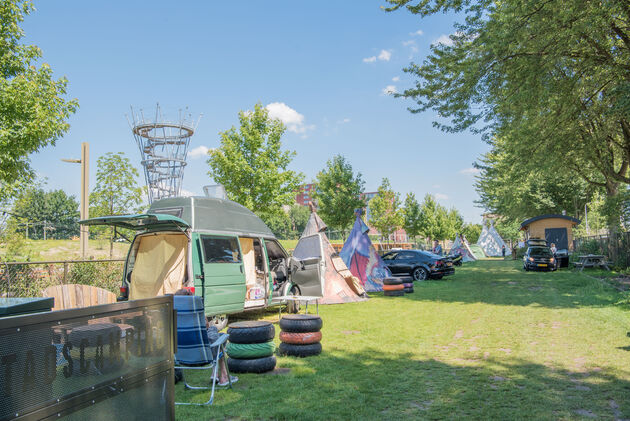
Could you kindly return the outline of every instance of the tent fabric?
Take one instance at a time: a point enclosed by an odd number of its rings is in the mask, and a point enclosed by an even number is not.
[[[343,262],[338,258],[324,231],[327,227],[316,212],[312,211],[304,231],[294,251],[294,257],[300,258],[315,257],[322,257],[325,263],[323,297],[319,300],[319,304],[337,304],[363,301],[367,298],[362,297],[352,285],[352,278],[349,282],[346,277],[341,274],[345,271],[348,275],[352,276]],[[310,244],[316,239],[320,240],[318,244]],[[320,250],[323,251],[323,256],[320,256]],[[321,243],[321,249],[319,247]]]
[[[323,221],[316,212],[312,211],[308,220],[305,228],[300,238],[307,237],[318,233],[323,232],[327,229],[327,225]]]
[[[476,259],[482,259],[486,257],[485,253],[484,253],[482,248],[477,244],[469,244],[469,248]]]
[[[368,235],[369,229],[358,214],[353,227],[353,228],[340,253],[339,254],[342,259],[353,275],[357,277],[367,292],[383,291],[383,279],[391,276],[391,273],[381,258],[376,251]]]
[[[502,255],[502,248],[503,246],[507,247],[499,234],[494,227],[494,225],[491,221],[489,229],[484,222],[483,226],[482,231],[478,240],[477,243],[483,250],[486,255],[496,257]]]
[[[457,234],[455,239],[452,245],[450,250],[450,254],[457,254],[462,256],[462,261],[465,262],[475,261],[476,259],[469,246],[467,241],[458,234]]]
[[[182,234],[157,234],[141,236],[131,277],[130,300],[149,298],[167,294],[174,294],[182,285],[186,270],[188,238]]]

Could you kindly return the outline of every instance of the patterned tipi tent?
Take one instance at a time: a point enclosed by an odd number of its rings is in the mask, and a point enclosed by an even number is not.
[[[358,211],[357,215],[353,228],[340,253],[341,257],[354,276],[358,278],[367,292],[383,291],[383,279],[391,276],[391,273],[381,258],[376,251],[368,235],[369,228],[362,220]]]
[[[502,255],[502,248],[503,246],[507,247],[499,234],[496,230],[492,221],[491,220],[489,228],[484,222],[483,226],[482,231],[476,245],[479,245],[487,256],[494,256],[494,257]]]
[[[341,258],[337,256],[324,231],[327,227],[314,210],[312,210],[310,217],[294,252],[294,255],[299,254],[301,249],[309,250],[316,246],[325,264],[323,296],[319,301],[319,304],[336,304],[365,301],[366,297],[365,292],[359,283],[357,279],[353,277]]]
[[[469,247],[468,243],[465,238],[457,234],[455,240],[452,245],[449,254],[457,254],[462,256],[462,261],[467,262],[477,260]]]

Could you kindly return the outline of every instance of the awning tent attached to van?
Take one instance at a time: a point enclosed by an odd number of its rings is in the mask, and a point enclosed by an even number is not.
[[[320,257],[323,261],[325,269],[322,274],[322,281],[324,284],[323,293],[323,297],[319,300],[319,304],[339,304],[364,301],[365,292],[359,282],[348,269],[341,258],[338,257],[324,232],[327,227],[314,210],[311,214],[304,231],[293,253],[293,256],[300,259],[316,256]]]
[[[449,252],[451,254],[457,254],[462,256],[462,261],[465,262],[475,261],[476,259],[468,244],[468,242],[458,234],[457,234],[454,242],[453,243]]]
[[[358,278],[367,292],[383,291],[383,279],[391,276],[391,273],[381,258],[376,251],[368,235],[369,227],[364,223],[358,213],[353,228],[340,253],[340,256],[353,275]]]

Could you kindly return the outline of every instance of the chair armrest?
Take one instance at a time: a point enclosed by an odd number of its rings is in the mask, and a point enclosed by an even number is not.
[[[210,345],[211,348],[214,348],[224,344],[228,339],[229,337],[229,335],[224,333],[222,333],[218,336],[220,337],[211,344]]]

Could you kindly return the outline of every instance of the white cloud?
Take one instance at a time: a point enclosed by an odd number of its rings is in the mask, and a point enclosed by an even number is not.
[[[396,82],[400,81],[400,77],[398,76],[396,76],[392,78],[393,83],[394,82]]]
[[[298,134],[304,134],[309,130],[315,129],[315,125],[305,125],[305,116],[283,103],[275,102],[267,105],[266,108],[271,118],[281,120],[287,128],[287,130]]]
[[[342,121],[342,123],[349,123],[351,121],[350,118],[344,118]]]
[[[188,156],[189,158],[193,159],[207,156],[209,151],[212,149],[202,145],[195,148],[189,151]]]
[[[432,45],[442,44],[446,46],[452,46],[453,44],[453,40],[448,36],[450,35],[443,34],[435,40],[433,41]]]
[[[391,58],[392,53],[388,50],[381,50],[378,56],[370,56],[372,57],[363,58],[363,62],[368,63],[376,62],[377,60],[384,61],[389,61]]]
[[[470,168],[463,169],[459,171],[460,174],[469,175],[475,175],[480,173],[480,170],[477,168],[472,167]]]
[[[423,31],[419,29],[420,30],[418,30],[414,32],[410,33],[410,35],[415,36],[421,36],[425,33]]]
[[[385,95],[389,95],[397,93],[397,90],[395,85],[387,85],[382,91],[383,94]]]
[[[379,53],[378,58],[379,60],[388,61],[391,59],[391,52],[388,50],[381,50],[380,55]]]
[[[437,200],[448,200],[448,195],[440,193],[437,193],[434,195]]]
[[[415,44],[415,40],[406,40],[408,41],[403,41],[402,44],[404,46],[408,46],[413,45]]]

